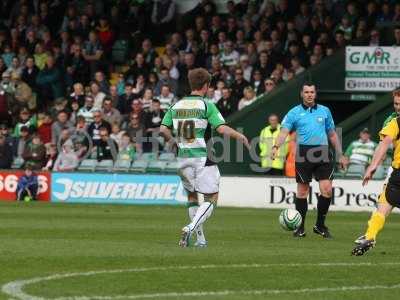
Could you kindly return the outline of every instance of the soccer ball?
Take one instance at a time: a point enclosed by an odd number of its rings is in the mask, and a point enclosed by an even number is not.
[[[302,222],[302,218],[300,213],[297,210],[293,209],[284,209],[280,214],[279,218],[279,222],[281,226],[284,230],[291,231],[293,231],[299,228]]]

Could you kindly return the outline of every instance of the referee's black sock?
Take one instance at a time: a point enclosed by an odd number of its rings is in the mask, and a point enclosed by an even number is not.
[[[322,227],[325,226],[325,219],[329,209],[331,201],[331,197],[328,198],[321,195],[320,194],[318,198],[317,209],[318,213],[317,214],[317,220],[316,224],[318,227]]]
[[[308,203],[307,198],[300,198],[296,197],[295,200],[295,207],[297,211],[301,214],[302,218],[302,222],[300,228],[304,230],[304,226],[307,212],[308,208]]]

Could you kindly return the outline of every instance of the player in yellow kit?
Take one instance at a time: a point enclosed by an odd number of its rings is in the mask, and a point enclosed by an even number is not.
[[[365,239],[361,241],[352,251],[352,255],[360,256],[375,246],[377,234],[384,226],[386,217],[389,215],[394,207],[400,208],[400,126],[400,117],[395,117],[380,130],[380,143],[376,149],[371,163],[367,169],[363,179],[363,186],[367,184],[372,177],[375,171],[386,154],[389,147],[393,142],[394,151],[392,165],[393,171],[390,176],[387,184],[384,188],[378,200],[378,209],[373,213],[368,222],[368,227],[365,235]]]

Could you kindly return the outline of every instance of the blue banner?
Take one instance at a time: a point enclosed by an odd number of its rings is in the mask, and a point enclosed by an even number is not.
[[[165,204],[172,205],[187,203],[187,195],[178,176],[166,175],[144,175],[124,174],[72,173],[52,173],[51,202],[81,203],[91,203],[134,204]]]

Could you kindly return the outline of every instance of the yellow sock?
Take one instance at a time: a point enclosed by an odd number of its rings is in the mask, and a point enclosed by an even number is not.
[[[369,240],[371,239],[376,240],[376,237],[379,232],[383,227],[385,223],[385,217],[382,213],[376,212],[374,212],[368,222],[368,228],[366,234],[366,239]]]

